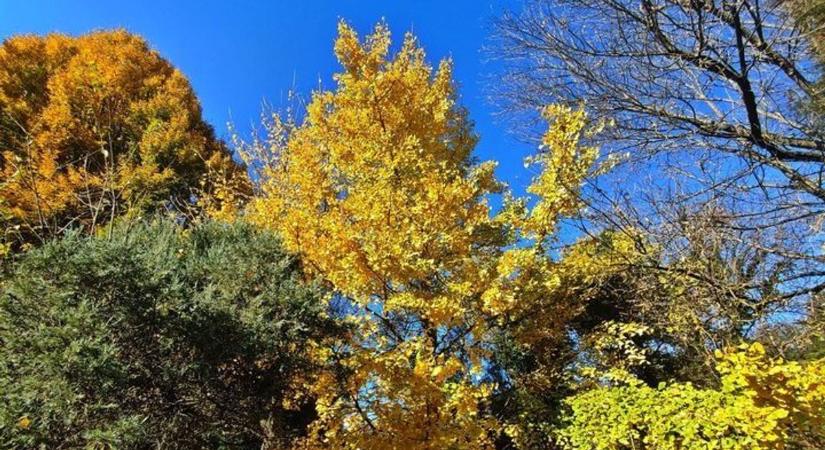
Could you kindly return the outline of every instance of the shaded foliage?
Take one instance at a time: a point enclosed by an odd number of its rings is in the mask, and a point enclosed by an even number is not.
[[[295,381],[312,379],[314,367],[308,355],[312,346],[342,331],[325,313],[324,291],[302,282],[296,260],[284,254],[274,236],[242,224],[226,225],[210,223],[186,230],[167,222],[117,227],[109,238],[84,237],[76,233],[27,253],[2,281],[0,305],[0,441],[15,448],[115,447],[126,448],[284,448],[314,417],[313,404]]]

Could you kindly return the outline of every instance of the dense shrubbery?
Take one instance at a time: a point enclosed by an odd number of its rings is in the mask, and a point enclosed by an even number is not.
[[[593,450],[647,448],[664,450],[719,449],[743,450],[754,449],[815,448],[825,440],[825,382],[825,363],[818,361],[805,364],[768,359],[762,346],[756,342],[725,354],[718,352],[717,370],[721,380],[719,389],[701,389],[689,383],[663,383],[655,389],[630,376],[612,380],[615,385],[595,388],[568,400],[571,410],[560,433],[562,443],[568,448]]]
[[[312,400],[301,396],[296,381],[311,378],[314,368],[309,355],[313,343],[338,334],[339,329],[325,314],[324,291],[301,281],[296,260],[283,253],[275,236],[244,225],[209,224],[186,230],[169,222],[118,227],[109,237],[85,237],[78,234],[53,242],[22,257],[16,267],[1,281],[0,313],[0,441],[15,448],[261,448],[262,442],[275,449],[302,432],[314,415]]]

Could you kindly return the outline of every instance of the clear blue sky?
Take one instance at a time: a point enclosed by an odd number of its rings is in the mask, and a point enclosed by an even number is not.
[[[483,160],[494,159],[500,162],[498,175],[519,193],[529,183],[530,175],[523,166],[523,158],[533,150],[530,146],[517,142],[493,116],[494,110],[485,97],[485,85],[496,68],[481,51],[489,36],[489,22],[505,8],[519,7],[517,2],[508,0],[465,0],[257,1],[126,1],[0,0],[0,39],[14,34],[59,32],[79,34],[98,29],[122,27],[145,37],[151,45],[189,77],[201,100],[206,118],[221,136],[226,137],[229,117],[242,132],[259,120],[262,102],[266,100],[274,106],[284,105],[285,93],[294,86],[304,96],[318,86],[319,78],[326,88],[332,85],[331,75],[338,69],[332,50],[338,18],[345,18],[364,35],[381,19],[386,19],[397,40],[409,29],[418,35],[432,63],[445,56],[453,57],[462,103],[469,108],[481,139],[476,155]]]

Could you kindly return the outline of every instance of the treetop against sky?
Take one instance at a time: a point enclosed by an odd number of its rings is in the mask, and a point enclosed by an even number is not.
[[[523,193],[533,174],[523,168],[523,159],[533,148],[510,136],[495,116],[493,107],[486,97],[488,82],[498,63],[490,61],[483,48],[489,41],[491,23],[504,9],[518,7],[517,2],[510,0],[407,1],[399,2],[360,1],[200,2],[193,1],[169,2],[152,0],[144,2],[62,1],[20,1],[0,0],[0,40],[15,34],[60,32],[76,35],[99,29],[122,28],[140,35],[189,78],[203,106],[205,118],[215,127],[218,136],[228,137],[228,121],[244,134],[258,123],[264,102],[277,109],[289,105],[288,94],[291,89],[306,98],[320,86],[329,88],[333,82],[330,76],[340,69],[332,51],[338,19],[346,19],[356,29],[366,32],[378,21],[385,20],[395,35],[396,46],[405,32],[412,31],[419,37],[430,61],[448,57],[454,61],[454,78],[459,86],[460,102],[467,107],[481,140],[475,151],[480,160],[499,160],[497,174],[517,192]]]

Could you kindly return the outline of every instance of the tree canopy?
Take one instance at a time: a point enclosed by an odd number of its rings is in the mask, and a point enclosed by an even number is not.
[[[187,79],[138,36],[118,30],[91,33],[76,38],[58,34],[43,36],[18,36],[7,39],[0,48],[0,212],[7,244],[39,243],[70,228],[94,230],[120,216],[167,208],[185,208],[197,197],[217,211],[236,206],[230,201],[220,205],[217,200],[228,186],[243,187],[245,174],[243,168],[234,163],[227,147],[215,137],[212,128],[203,120],[199,103]]]

